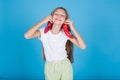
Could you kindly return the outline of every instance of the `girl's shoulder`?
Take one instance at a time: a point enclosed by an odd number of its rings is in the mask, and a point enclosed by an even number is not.
[[[44,32],[44,28],[45,30],[44,26],[43,28],[40,28],[39,30],[42,35]]]

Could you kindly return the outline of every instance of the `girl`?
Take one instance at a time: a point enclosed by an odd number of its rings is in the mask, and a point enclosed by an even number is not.
[[[40,39],[43,45],[44,50],[44,54],[43,55],[45,60],[46,58],[45,68],[44,73],[45,71],[45,79],[48,80],[73,80],[73,75],[72,64],[71,64],[73,61],[72,49],[73,47],[72,43],[73,43],[79,47],[79,48],[84,49],[86,48],[86,46],[82,38],[75,28],[71,20],[69,19],[68,18],[68,13],[66,9],[62,7],[58,7],[48,16],[35,25],[24,34],[25,38],[28,39],[34,38],[37,37]],[[67,35],[65,33],[62,28],[63,23],[69,25],[69,29],[73,31],[75,35],[75,37],[71,38]],[[52,23],[50,30],[49,29],[46,33],[45,31],[45,28],[38,28],[43,24],[44,24],[49,21]]]

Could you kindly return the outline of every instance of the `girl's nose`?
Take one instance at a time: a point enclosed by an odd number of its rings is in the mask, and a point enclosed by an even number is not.
[[[60,18],[62,16],[58,14],[57,17]]]

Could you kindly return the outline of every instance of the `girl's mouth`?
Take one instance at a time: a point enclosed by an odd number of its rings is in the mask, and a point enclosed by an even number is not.
[[[62,20],[56,18],[55,20],[60,21]]]

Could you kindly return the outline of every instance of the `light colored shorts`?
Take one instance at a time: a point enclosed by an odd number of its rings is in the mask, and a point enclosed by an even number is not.
[[[45,66],[45,72],[44,70],[45,74],[45,79],[48,80],[73,80],[73,74],[72,65],[69,59],[68,58],[60,61],[54,61],[52,62],[46,61]]]

